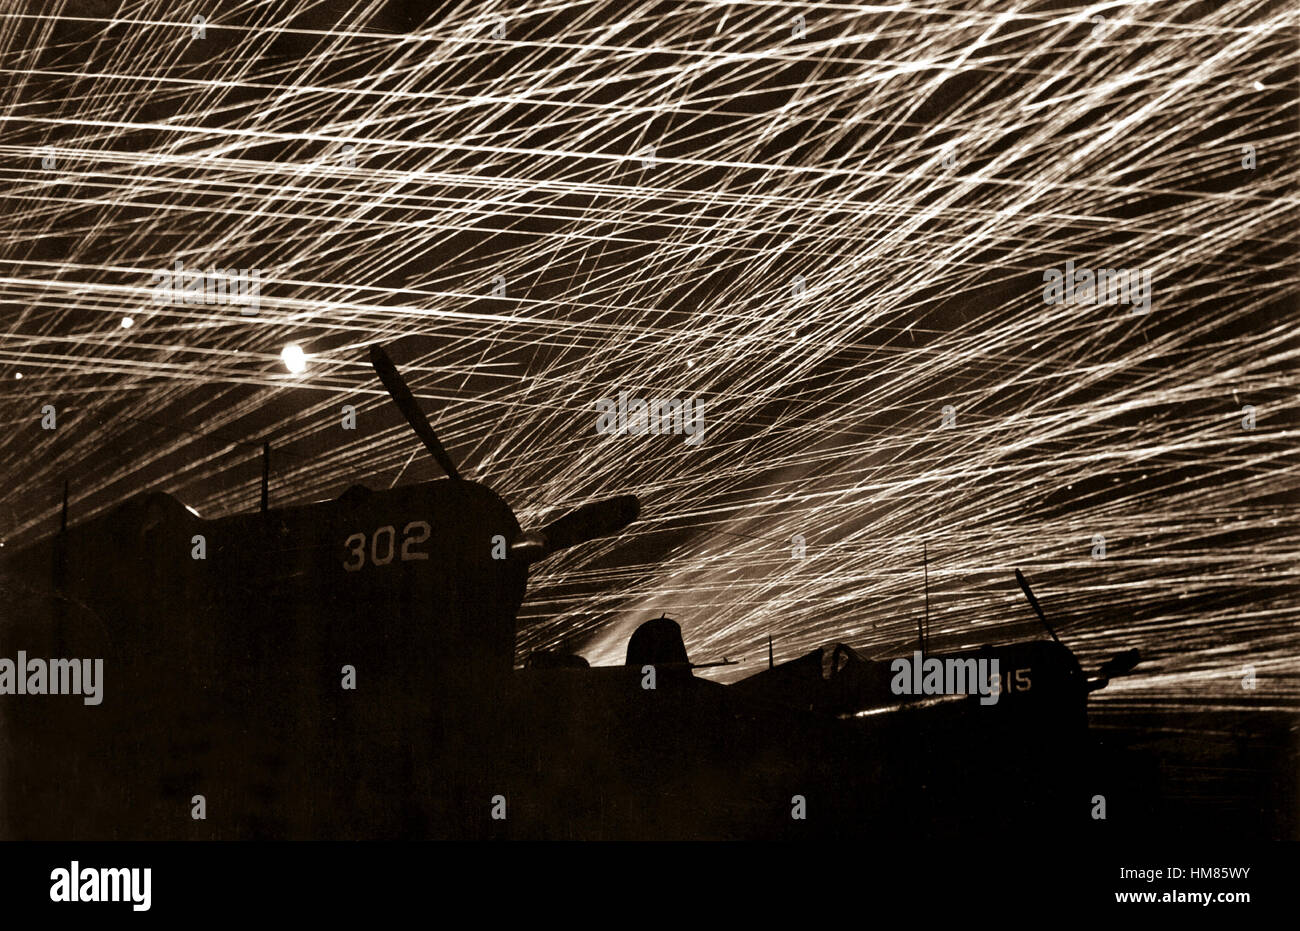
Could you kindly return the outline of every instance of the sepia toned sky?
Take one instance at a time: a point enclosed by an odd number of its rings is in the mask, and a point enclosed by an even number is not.
[[[56,529],[62,480],[70,480],[74,523],[148,489],[165,489],[210,518],[257,507],[261,441],[273,443],[273,504],[329,499],[356,481],[378,488],[441,477],[375,379],[365,349],[386,344],[464,475],[497,489],[529,527],[591,498],[636,493],[643,515],[624,535],[575,548],[533,568],[518,649],[569,648],[599,663],[619,662],[634,625],[665,610],[680,622],[693,660],[741,659],[708,675],[732,680],[764,666],[769,633],[780,661],[837,640],[878,658],[911,650],[928,570],[931,641],[941,649],[1043,635],[1011,574],[1022,568],[1063,640],[1090,669],[1119,649],[1140,647],[1145,663],[1106,698],[1236,705],[1294,704],[1300,695],[1297,623],[1296,11],[1287,3],[746,3],[82,2],[9,4],[0,17],[0,540],[17,547]],[[597,434],[596,401],[620,394],[702,402],[705,438]],[[157,303],[156,273],[186,268],[259,270],[258,307]],[[1075,266],[1149,275],[1149,306],[1044,301],[1044,274]],[[279,354],[292,341],[308,354],[305,372],[288,373]],[[357,406],[358,430],[339,429],[342,405]],[[58,430],[40,428],[44,404],[58,410]],[[1244,666],[1257,668],[1258,689],[1241,689]]]

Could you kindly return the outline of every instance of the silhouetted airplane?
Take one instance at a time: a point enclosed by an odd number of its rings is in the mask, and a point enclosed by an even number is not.
[[[1035,758],[1054,766],[1078,748],[1088,685],[1069,650],[1055,643],[1027,643],[971,654],[1007,668],[1006,700],[985,708],[976,694],[935,703],[895,694],[887,671],[841,646],[830,660],[807,656],[727,687],[695,677],[677,623],[660,617],[636,630],[622,667],[590,668],[579,658],[539,653],[514,673],[516,622],[530,564],[570,546],[622,531],[640,512],[632,495],[590,503],[535,531],[522,531],[509,505],[485,485],[463,479],[384,350],[374,345],[370,359],[389,393],[448,478],[379,492],[356,484],[335,500],[285,508],[267,507],[255,513],[205,521],[165,493],[146,493],[95,519],[68,527],[49,539],[0,559],[11,597],[0,655],[103,658],[101,705],[66,696],[3,696],[0,729],[9,746],[0,832],[11,838],[474,837],[763,837],[850,834],[895,826],[899,811],[930,826],[975,809],[961,785],[1005,789],[982,779],[945,784],[943,753],[990,774],[1042,772],[1015,764],[1016,742],[1033,734]],[[989,766],[988,750],[1009,755]]]

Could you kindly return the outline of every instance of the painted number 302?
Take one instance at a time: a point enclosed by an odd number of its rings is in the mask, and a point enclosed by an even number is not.
[[[344,544],[348,551],[348,558],[342,563],[345,571],[359,571],[366,563],[368,553],[370,564],[377,566],[389,565],[398,554],[401,561],[428,560],[428,553],[415,548],[427,541],[431,533],[431,526],[425,521],[412,521],[403,528],[400,549],[397,544],[396,529],[391,524],[379,528],[370,536],[368,548],[366,533],[355,533],[348,537]]]

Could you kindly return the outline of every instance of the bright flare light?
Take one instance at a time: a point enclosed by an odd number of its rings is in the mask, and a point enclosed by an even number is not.
[[[287,369],[294,374],[302,373],[306,367],[306,356],[302,348],[296,343],[291,343],[286,345],[282,351],[281,357]]]

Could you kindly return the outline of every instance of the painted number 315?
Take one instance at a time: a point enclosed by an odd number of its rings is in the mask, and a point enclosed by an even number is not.
[[[431,528],[426,521],[412,521],[403,528],[400,555],[400,561],[428,560],[428,553],[414,548],[430,539]],[[393,526],[387,525],[377,529],[370,537],[369,558],[372,565],[381,566],[391,564],[396,554],[396,532]],[[367,553],[366,534],[358,532],[348,537],[344,544],[348,551],[348,557],[343,564],[345,571],[359,571],[366,563]]]

